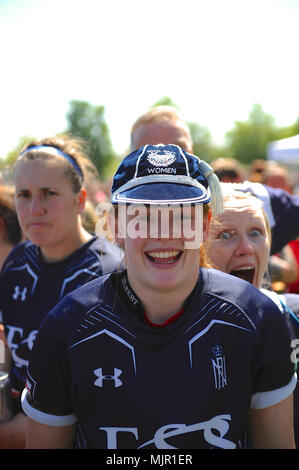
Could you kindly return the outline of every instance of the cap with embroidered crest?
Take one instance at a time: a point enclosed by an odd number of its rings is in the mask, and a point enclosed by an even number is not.
[[[185,151],[176,145],[159,145],[146,145],[131,153],[123,159],[114,176],[112,188],[112,196],[111,201],[114,205],[118,203],[133,204],[193,204],[215,202],[215,198],[212,197],[216,187],[216,204],[214,208],[219,212],[222,200],[219,182],[211,167],[205,162],[196,156]],[[210,187],[213,182],[214,190]]]

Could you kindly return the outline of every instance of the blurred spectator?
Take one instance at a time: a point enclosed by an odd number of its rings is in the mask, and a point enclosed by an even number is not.
[[[14,201],[14,189],[9,186],[0,186],[0,271],[6,258],[14,246],[22,241],[22,231],[19,224]]]
[[[163,144],[176,144],[188,152],[192,153],[192,147],[193,147],[191,135],[188,126],[183,120],[178,110],[171,106],[165,106],[164,105],[155,107],[138,118],[131,128],[131,151],[141,147],[147,144],[155,145],[160,143]]]
[[[290,175],[287,169],[279,165],[275,162],[269,161],[266,165],[264,170],[261,175],[262,176],[261,183],[270,186],[274,188],[279,188],[284,190],[292,194],[293,190],[293,186],[292,184]]]
[[[4,262],[8,255],[14,247],[16,245],[21,242],[23,237],[21,228],[20,227],[17,216],[14,201],[14,191],[13,187],[2,185],[4,186],[0,186],[0,272]],[[1,371],[9,371],[10,365],[10,356],[4,332],[4,327],[2,324],[2,315],[0,311],[0,347],[5,346],[4,358],[4,362],[0,364]]]
[[[245,172],[243,167],[241,163],[235,159],[231,158],[217,158],[211,162],[211,166],[221,182],[225,182],[240,183],[245,180]]]
[[[280,252],[270,256],[269,271],[273,284],[272,286],[275,291],[280,291],[289,292],[290,286],[291,284],[296,282],[299,272],[299,265],[294,252],[295,246],[288,244]],[[292,195],[292,184],[290,175],[287,169],[273,161],[267,161],[263,171],[261,174],[261,183],[274,188],[282,189]]]
[[[260,159],[254,159],[248,169],[247,179],[252,182],[262,183],[262,176],[267,164],[266,160]]]

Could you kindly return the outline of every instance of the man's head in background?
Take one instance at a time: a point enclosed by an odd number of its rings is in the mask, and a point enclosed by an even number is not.
[[[135,150],[147,144],[155,145],[161,143],[165,145],[170,144],[174,144],[178,145],[186,151],[192,154],[193,150],[193,146],[192,139],[189,128],[182,118],[178,110],[171,106],[161,105],[163,106],[157,106],[141,116],[136,120],[131,129],[131,151]]]

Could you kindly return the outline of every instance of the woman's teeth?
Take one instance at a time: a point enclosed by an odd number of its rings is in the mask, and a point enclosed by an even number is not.
[[[166,252],[148,252],[147,254],[152,257],[155,258],[167,258],[176,257],[179,253],[179,251],[168,251]]]
[[[149,258],[151,262],[169,264],[175,262],[181,254],[181,253],[183,253],[178,250],[175,250],[171,251],[164,251],[162,252],[154,251],[146,253],[147,257]]]

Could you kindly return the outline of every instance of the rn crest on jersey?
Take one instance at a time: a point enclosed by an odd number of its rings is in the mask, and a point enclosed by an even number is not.
[[[219,390],[227,385],[226,366],[226,362],[225,357],[223,353],[223,347],[219,345],[217,345],[211,349],[215,357],[211,359],[213,367],[214,378],[215,382],[215,390]]]

